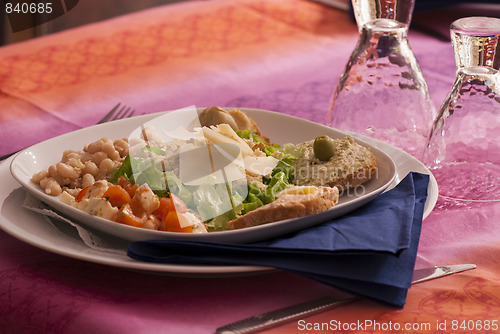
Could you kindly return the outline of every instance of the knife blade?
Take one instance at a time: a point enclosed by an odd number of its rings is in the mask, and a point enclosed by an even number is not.
[[[412,284],[416,284],[422,282],[442,277],[472,269],[476,268],[476,264],[458,264],[454,265],[438,266],[428,268],[424,268],[415,270],[413,276],[412,280]]]
[[[217,329],[215,334],[242,334],[253,333],[270,328],[301,318],[322,312],[337,307],[347,304],[359,299],[356,297],[340,297],[330,296],[309,301],[258,315],[226,325]],[[456,265],[437,266],[428,268],[416,269],[413,273],[412,284],[415,284],[476,268],[476,264],[458,264]]]

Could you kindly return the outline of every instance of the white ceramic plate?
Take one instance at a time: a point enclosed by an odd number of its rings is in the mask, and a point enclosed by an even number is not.
[[[201,234],[191,234],[150,230],[122,224],[91,215],[61,202],[58,197],[46,195],[39,186],[30,181],[33,174],[61,160],[62,152],[69,149],[80,150],[87,144],[106,136],[112,139],[127,137],[142,125],[153,119],[155,123],[162,121],[170,125],[186,117],[186,110],[177,110],[170,113],[149,115],[121,120],[94,126],[53,138],[21,151],[11,162],[11,172],[14,178],[28,191],[45,203],[73,219],[80,224],[129,241],[153,239],[177,239],[213,242],[248,243],[271,238],[305,229],[354,210],[372,200],[394,183],[396,176],[396,167],[390,156],[374,146],[364,142],[362,144],[369,147],[377,159],[378,175],[357,190],[342,195],[337,206],[319,214],[276,222],[243,229]],[[313,139],[319,135],[326,134],[333,138],[345,138],[345,133],[320,124],[287,115],[269,111],[252,109],[241,109],[256,121],[262,132],[274,143],[298,143]],[[182,124],[186,125],[191,122],[190,118]]]
[[[9,168],[14,156],[0,163],[0,179],[2,179],[2,187],[0,187],[0,228],[14,237],[38,248],[64,256],[85,261],[127,269],[159,274],[190,276],[213,276],[244,275],[274,270],[273,268],[254,266],[214,266],[166,264],[142,262],[133,260],[126,256],[125,252],[115,253],[102,250],[90,249],[78,236],[75,229],[65,225],[55,226],[50,224],[40,215],[23,208],[23,204],[25,197],[25,192],[11,174]],[[425,205],[424,218],[430,214],[436,204],[438,196],[438,188],[436,180],[429,170],[417,159],[405,152],[395,147],[380,141],[365,137],[363,139],[368,143],[379,148],[391,157],[396,166],[396,176],[394,182],[389,188],[393,187],[411,171],[418,172],[430,175],[430,182],[428,188],[428,197]]]

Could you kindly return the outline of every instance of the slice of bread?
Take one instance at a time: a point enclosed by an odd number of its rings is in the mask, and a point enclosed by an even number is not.
[[[239,217],[232,221],[228,222],[228,227],[232,230],[255,226],[265,224],[282,220],[296,218],[319,213],[324,211],[334,206],[338,202],[339,194],[338,188],[334,187],[324,187],[304,186],[302,187],[294,186],[284,190],[277,194],[277,199],[269,204],[262,206]]]
[[[334,139],[335,149],[335,154],[327,161],[321,161],[315,156],[313,146],[314,140],[305,142],[298,145],[301,150],[301,157],[294,162],[294,183],[297,185],[308,185],[338,187],[340,191],[356,187],[366,182],[376,176],[377,172],[377,162],[375,157],[369,149],[355,142],[351,136],[347,136],[342,139]]]

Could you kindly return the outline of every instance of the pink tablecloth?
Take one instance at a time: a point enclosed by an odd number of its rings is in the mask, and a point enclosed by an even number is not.
[[[249,1],[211,0],[164,6],[26,42],[0,48],[0,156],[54,136],[94,124],[107,111],[119,102],[135,108],[138,113],[151,113],[193,105],[200,106],[216,105],[264,108],[320,122],[324,121],[332,91],[358,37],[357,27],[345,12],[303,0],[269,0]],[[72,259],[35,248],[0,231],[0,333],[210,333],[223,324],[262,312],[332,293],[331,288],[286,272],[279,272],[231,277],[177,277],[136,272]],[[500,319],[499,218],[500,205],[495,203],[464,204],[440,199],[434,212],[424,221],[417,266],[470,262],[479,264],[475,271],[411,287],[404,310],[395,310],[365,300],[305,319],[306,323],[377,321],[381,324],[396,323],[431,324],[431,332],[438,332],[437,324],[447,321],[447,333],[483,332],[477,328],[452,328],[452,323],[472,320],[484,324],[486,320]],[[434,103],[438,107],[453,82],[455,68],[451,44],[411,30],[409,40],[428,83]],[[273,329],[277,333],[306,332],[295,322]],[[352,333],[391,332],[374,328],[357,329]],[[1,215],[8,215],[4,198]]]

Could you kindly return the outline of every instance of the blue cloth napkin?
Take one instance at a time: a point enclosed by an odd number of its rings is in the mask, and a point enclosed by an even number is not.
[[[425,201],[427,197],[428,175],[411,172],[396,187],[384,193],[361,208],[339,218],[291,235],[258,243],[246,244],[232,244],[197,242],[172,240],[152,240],[133,242],[128,246],[128,254],[131,258],[144,261],[178,264],[245,265],[267,266],[290,271],[362,297],[368,298],[399,307],[404,307],[407,291],[411,283],[420,234]]]

